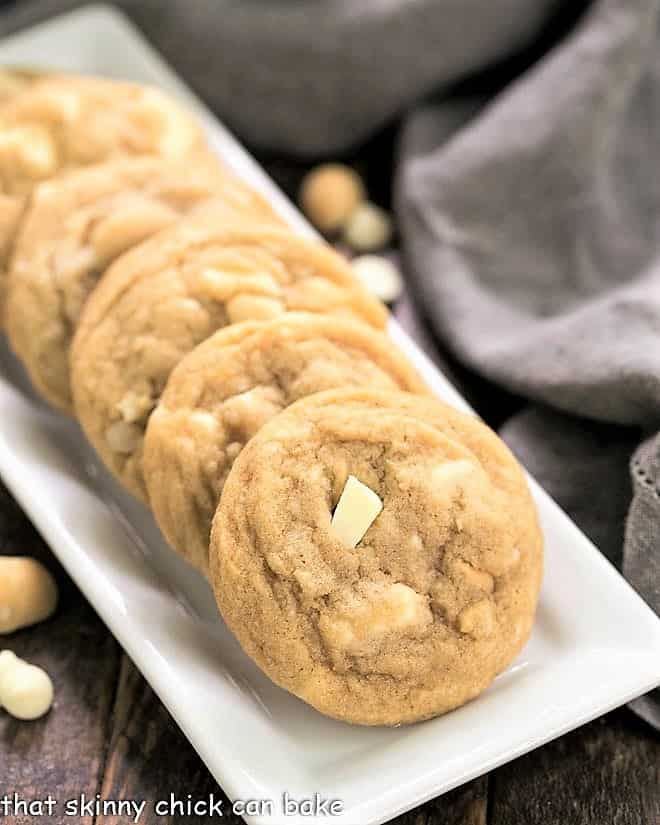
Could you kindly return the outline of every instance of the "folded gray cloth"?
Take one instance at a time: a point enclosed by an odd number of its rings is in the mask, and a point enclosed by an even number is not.
[[[558,0],[278,0],[169,0],[122,0],[121,4],[192,85],[241,136],[253,145],[309,156],[332,153],[360,140],[391,119],[404,116],[396,185],[396,203],[409,275],[438,336],[470,368],[535,402],[504,426],[502,433],[531,471],[624,573],[653,608],[660,612],[660,434],[660,346],[660,51],[656,46],[660,0],[594,0],[568,34],[533,60],[533,42],[556,15],[577,4]],[[3,32],[80,3],[63,0],[43,0],[19,8],[1,22]],[[457,82],[523,50],[518,76],[495,92],[489,72],[456,87]],[[639,714],[660,729],[657,692],[634,703]],[[626,467],[644,429],[647,439],[632,458],[632,485]]]
[[[436,330],[463,362],[514,391],[564,411],[608,422],[660,429],[660,187],[654,171],[660,159],[660,53],[657,48],[659,0],[597,0],[573,31],[540,61],[493,98],[442,99],[419,107],[409,116],[403,134],[397,196],[410,271]],[[616,560],[624,505],[630,500],[621,459],[631,452],[630,434],[603,437],[595,423],[578,423],[554,413],[531,409],[509,422],[502,432],[522,460],[594,540]],[[660,435],[641,446],[632,463],[633,499],[628,513],[623,551],[623,572],[657,613],[660,609]],[[660,704],[657,691],[633,704],[636,711],[660,728]]]

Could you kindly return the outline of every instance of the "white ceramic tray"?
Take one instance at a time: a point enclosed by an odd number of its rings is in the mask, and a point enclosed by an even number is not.
[[[363,729],[328,720],[270,683],[243,654],[218,617],[208,586],[167,549],[147,511],[120,492],[87,448],[76,426],[33,400],[19,368],[3,347],[0,359],[0,474],[69,572],[145,676],[231,799],[273,799],[276,813],[271,817],[245,817],[249,823],[319,823],[329,817],[283,817],[278,807],[284,790],[299,798],[317,793],[344,802],[344,814],[331,820],[351,825],[380,823],[580,725],[660,683],[660,622],[630,587],[537,485],[533,486],[546,537],[546,572],[534,634],[520,657],[478,700],[437,720],[399,729]],[[154,83],[173,93],[197,111],[206,123],[213,145],[228,164],[271,199],[303,234],[310,228],[256,164],[172,72],[125,18],[107,6],[90,6],[0,42],[0,63],[50,67]],[[390,332],[443,398],[465,409],[465,401],[394,323]]]

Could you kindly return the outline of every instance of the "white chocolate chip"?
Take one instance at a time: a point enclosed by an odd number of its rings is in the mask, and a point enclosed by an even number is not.
[[[216,301],[228,301],[238,295],[251,297],[268,297],[276,299],[282,292],[280,285],[276,279],[271,273],[252,270],[248,271],[239,265],[240,261],[235,261],[233,269],[227,266],[220,269],[209,267],[203,269],[199,275],[199,288],[206,294]]]
[[[107,429],[105,435],[107,444],[114,453],[128,455],[134,452],[139,444],[142,437],[142,431],[140,427],[122,420],[114,423]]]
[[[245,294],[236,296],[226,303],[226,309],[228,317],[231,323],[237,323],[248,320],[269,320],[278,316],[284,311],[282,303],[276,299],[255,295]]]
[[[229,299],[236,290],[241,277],[240,273],[236,273],[218,270],[213,268],[205,268],[200,275],[200,285],[215,301],[225,301]]]
[[[22,173],[36,180],[53,174],[57,166],[57,157],[55,147],[52,140],[46,131],[37,127],[25,126],[19,126],[3,130],[0,134],[0,165],[5,166],[16,166],[20,168]]]
[[[180,112],[170,101],[166,96],[156,89],[146,88],[143,92],[143,103],[149,107],[149,111],[155,115],[158,122],[161,134],[159,141],[159,154],[168,157],[181,157],[187,154],[198,138],[198,134],[192,120],[182,117]]]
[[[354,272],[358,279],[366,289],[382,301],[389,304],[394,303],[401,295],[403,288],[403,280],[396,266],[389,260],[381,256],[366,254],[353,259],[351,263]]]
[[[371,525],[383,508],[383,503],[376,493],[352,475],[349,475],[333,515],[331,525],[339,539],[348,547],[354,549],[362,539]]]
[[[80,96],[71,90],[61,89],[54,89],[51,87],[48,92],[47,97],[42,99],[44,108],[43,113],[51,120],[62,123],[70,123],[80,116],[81,108]]]
[[[472,461],[465,459],[456,460],[445,462],[436,466],[431,473],[430,483],[435,487],[441,488],[452,487],[460,484],[478,468]]]
[[[285,575],[287,571],[285,563],[281,555],[274,553],[270,553],[266,555],[266,561],[270,569],[275,573],[279,575]]]
[[[56,253],[54,262],[57,276],[61,281],[72,280],[77,280],[89,272],[95,269],[99,262],[95,252],[92,248],[85,246],[74,252],[68,251]]]
[[[321,616],[319,627],[325,641],[331,648],[355,654],[365,653],[374,645],[378,645],[383,638],[391,634],[421,634],[434,620],[426,598],[405,584],[397,582],[390,585],[370,583],[365,592],[349,597],[348,603]]]
[[[139,393],[132,390],[126,393],[119,402],[115,405],[115,409],[119,412],[125,422],[132,424],[145,418],[154,406],[153,398],[149,395],[144,393]]]
[[[455,563],[455,568],[458,574],[469,586],[487,593],[492,594],[494,590],[494,579],[489,573],[459,559]]]
[[[161,203],[146,201],[125,206],[110,214],[95,227],[90,239],[91,244],[99,260],[106,262],[112,261],[125,251],[147,238],[170,225],[176,218],[176,212]]]
[[[194,410],[189,414],[189,419],[191,423],[210,434],[216,433],[218,429],[218,419],[211,413],[200,410]]]
[[[373,203],[366,202],[359,205],[351,215],[344,229],[344,240],[351,248],[358,252],[373,252],[385,248],[390,241],[393,233],[392,223],[388,213]]]
[[[495,628],[496,621],[494,604],[491,600],[485,599],[468,606],[461,611],[458,617],[458,628],[461,633],[469,635],[475,638],[483,638],[492,635]]]
[[[242,445],[238,442],[232,442],[227,445],[225,452],[228,459],[233,462],[236,459],[242,448]]]
[[[504,575],[512,569],[520,560],[520,551],[518,547],[514,546],[510,547],[499,547],[488,552],[483,559],[483,567],[492,575],[496,577]]]
[[[52,681],[45,671],[20,659],[12,651],[5,650],[0,653],[0,706],[4,707],[10,715],[21,720],[32,720],[40,718],[49,711],[53,703],[54,691]]]
[[[259,386],[226,400],[223,409],[223,414],[226,425],[234,431],[234,437],[238,436],[246,443],[265,423],[282,410],[283,404],[279,391],[273,387],[263,387]]]
[[[56,164],[56,158],[52,142],[45,135],[43,138],[22,144],[20,155],[21,161],[26,171],[32,176],[36,178],[46,176],[54,171]]]

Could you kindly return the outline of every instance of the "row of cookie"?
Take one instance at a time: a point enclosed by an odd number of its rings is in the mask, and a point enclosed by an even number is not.
[[[112,468],[119,471],[114,454],[122,456],[118,463],[131,465],[131,441],[140,440],[139,429],[156,402],[154,388],[162,387],[177,358],[217,328],[246,318],[268,318],[292,308],[362,317],[376,327],[384,325],[384,309],[357,287],[345,262],[325,247],[297,239],[288,232],[267,203],[222,167],[207,151],[197,125],[171,101],[156,91],[100,79],[60,76],[20,76],[0,111],[0,162],[7,219],[1,228],[11,250],[5,273],[6,326],[13,348],[25,364],[36,387],[51,403],[70,414],[73,410],[69,364],[70,348],[88,297],[95,292],[78,335],[83,352],[79,394],[92,396],[101,418],[100,450]],[[127,374],[117,387],[118,395],[103,406],[85,377],[120,359],[123,338],[136,345],[133,382]],[[123,330],[104,352],[97,327],[106,295],[112,304],[119,294],[128,308],[113,307],[113,313],[133,315],[133,303],[147,309],[144,316],[131,318],[136,330]],[[144,482],[138,467],[134,477],[118,473],[144,499]],[[107,393],[117,383],[111,374],[100,382]],[[82,414],[83,424],[94,432],[93,416]],[[97,343],[88,354],[87,330]],[[145,334],[149,336],[149,353],[142,352]],[[142,243],[155,234],[159,239],[152,245]],[[104,273],[105,287],[94,292]]]
[[[382,333],[385,311],[357,286],[345,261],[323,245],[303,240],[290,233],[262,200],[215,164],[198,146],[185,161],[150,159],[113,161],[39,184],[29,199],[10,267],[7,324],[11,339],[39,388],[60,408],[75,411],[98,453],[128,489],[149,503],[171,544],[208,574],[210,525],[215,514],[210,575],[221,611],[247,651],[275,681],[330,715],[356,722],[395,724],[441,713],[478,693],[519,649],[530,628],[540,572],[540,538],[523,476],[507,450],[483,425],[427,398],[421,380]],[[365,481],[383,502],[383,511],[355,553],[330,527],[330,516],[350,474]],[[317,391],[366,385],[389,393],[352,394],[345,389],[319,396]]]
[[[381,331],[341,313],[379,320],[369,300],[343,282],[338,290],[313,263],[318,255],[340,268],[346,264],[321,245],[303,241],[278,228],[214,229],[209,244],[206,215],[183,221],[119,259],[90,298],[73,346],[72,381],[76,410],[92,442],[128,488],[148,501],[171,545],[209,576],[221,613],[248,653],[274,681],[325,713],[358,724],[397,724],[426,718],[456,707],[480,693],[516,654],[530,633],[541,576],[541,536],[523,473],[504,445],[484,425],[428,396],[422,381]],[[383,509],[354,547],[332,526],[350,478],[358,479],[379,501]],[[231,313],[236,300],[241,312],[256,315],[267,304],[272,320],[239,321]],[[271,273],[296,273],[296,263],[303,266],[297,279],[277,289]],[[348,519],[361,520],[360,505],[348,505]],[[280,311],[301,306],[318,314]],[[192,234],[196,243],[181,245]]]
[[[346,263],[326,247],[297,239],[286,230],[269,206],[192,140],[182,159],[166,157],[121,158],[70,172],[84,158],[71,147],[88,143],[87,131],[77,114],[97,116],[96,106],[111,109],[111,119],[119,125],[128,99],[137,101],[146,112],[152,95],[143,90],[98,79],[51,77],[34,80],[16,91],[0,115],[6,141],[19,126],[22,135],[33,133],[57,146],[61,163],[42,165],[38,176],[26,178],[20,165],[6,188],[20,194],[24,205],[7,275],[6,327],[13,348],[25,364],[35,386],[53,405],[70,414],[74,411],[69,365],[71,345],[88,297],[94,294],[78,337],[73,386],[78,388],[80,419],[108,465],[139,498],[148,499],[142,463],[142,441],[146,423],[169,372],[181,355],[217,328],[244,318],[268,318],[291,308],[363,318],[377,328],[385,323],[383,308],[356,287]],[[397,354],[386,355],[391,346],[368,329],[336,320],[337,327],[300,318],[273,330],[273,339],[295,330],[287,345],[290,351],[296,337],[305,339],[308,353],[325,329],[328,349],[342,340],[356,347],[356,359],[346,358],[348,364],[330,364],[324,375],[317,356],[315,376],[300,375],[287,400],[308,392],[352,382],[349,376],[352,361],[372,362],[372,372],[399,374],[404,389],[422,385]],[[206,564],[209,527],[216,501],[206,506],[206,530],[191,543],[175,536],[173,543],[203,568]],[[250,409],[245,395],[246,420],[238,426],[243,443],[265,413]],[[134,315],[133,306],[141,307],[145,315],[133,319],[102,342],[105,325],[113,329],[118,315]],[[124,305],[113,307],[113,316],[97,330],[105,294],[111,303],[120,294]],[[153,479],[160,478],[159,460],[150,460]],[[36,154],[29,142],[20,148],[26,158]],[[187,509],[195,512],[195,491],[191,489]],[[368,370],[355,369],[355,380],[365,380]],[[159,506],[165,523],[170,514],[169,506]],[[94,150],[85,156],[97,160],[104,153]],[[237,438],[229,441],[229,452],[237,450]],[[141,243],[154,234],[158,239],[151,245]],[[92,329],[92,345],[88,347],[86,331]],[[94,291],[106,272],[104,288]],[[144,142],[144,152],[157,144]],[[394,378],[383,386],[399,386]],[[122,359],[133,362],[125,371]]]

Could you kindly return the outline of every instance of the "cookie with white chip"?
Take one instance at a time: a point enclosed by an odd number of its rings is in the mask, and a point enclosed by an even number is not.
[[[360,319],[381,329],[387,317],[384,307],[358,285],[347,262],[325,244],[301,238],[289,230],[255,220],[231,223],[208,207],[123,255],[107,272],[86,303],[73,344],[71,356],[71,383],[76,413],[88,437],[103,460],[129,490],[142,499],[147,499],[142,462],[144,433],[149,416],[158,402],[173,368],[191,350],[218,329],[244,320],[265,320],[295,310]]]
[[[133,158],[114,161],[79,170],[38,185],[33,194],[16,241],[9,274],[6,320],[7,332],[14,350],[24,363],[35,386],[48,401],[65,412],[73,412],[69,380],[69,349],[84,303],[109,265],[124,252],[172,224],[213,197],[221,198],[227,209],[246,216],[265,217],[274,215],[266,202],[207,153],[200,153],[183,161],[160,158]]]
[[[32,82],[22,91],[9,97],[0,108],[0,319],[4,313],[4,294],[6,287],[6,264],[27,198],[38,183],[69,170],[127,156],[159,156],[173,160],[183,158],[205,145],[202,129],[193,117],[163,93],[153,88],[98,78],[54,74]]]
[[[274,681],[327,715],[353,723],[394,725],[425,719],[450,710],[479,695],[519,652],[531,631],[542,575],[542,535],[524,473],[504,444],[485,425],[433,398],[394,392],[335,390],[304,398],[270,421],[247,444],[233,465],[214,519],[210,551],[211,580],[222,615],[246,651]]]
[[[208,570],[208,549],[211,524],[225,480],[239,451],[266,421],[299,398],[324,390],[346,386],[427,392],[423,381],[387,336],[355,320],[288,312],[272,321],[240,323],[224,328],[206,340],[182,360],[171,374],[162,398],[150,418],[145,441],[144,466],[149,501],[161,529],[172,546],[206,574]]]

